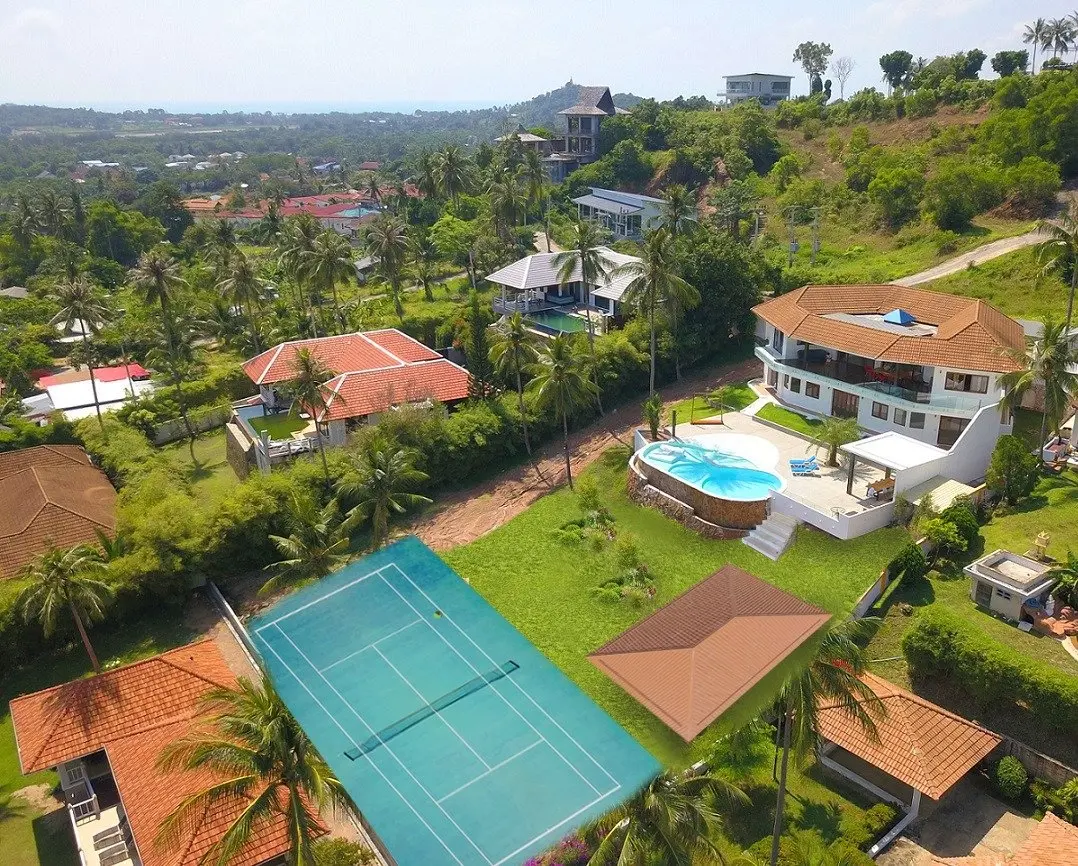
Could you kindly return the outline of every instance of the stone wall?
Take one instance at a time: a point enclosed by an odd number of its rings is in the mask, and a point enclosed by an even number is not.
[[[690,508],[698,518],[719,526],[750,531],[764,521],[768,513],[768,500],[749,502],[727,500],[710,495],[640,461],[635,465],[650,485]]]
[[[253,446],[248,437],[243,434],[235,423],[230,422],[225,425],[226,445],[226,457],[230,465],[240,479],[246,478],[254,463]]]
[[[706,538],[714,540],[726,540],[742,538],[748,534],[746,530],[721,526],[701,519],[691,507],[648,483],[647,479],[630,466],[627,483],[629,497],[634,502],[640,505],[653,508]]]

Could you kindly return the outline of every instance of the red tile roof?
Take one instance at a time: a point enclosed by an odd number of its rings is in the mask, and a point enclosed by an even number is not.
[[[1026,344],[1021,325],[984,301],[891,284],[883,285],[827,286],[810,285],[766,301],[752,308],[757,315],[790,337],[812,344],[843,350],[864,357],[891,362],[1003,373],[1016,369],[1017,365],[1007,354],[1007,350],[1021,350]],[[844,313],[854,315],[885,314],[895,309],[902,309],[912,314],[918,323],[936,326],[936,334],[929,336],[902,335],[854,323],[827,318],[828,314]]]
[[[327,409],[319,415],[319,421],[363,417],[370,414],[383,412],[392,407],[429,400],[450,404],[468,398],[470,377],[466,370],[441,357],[437,360],[428,361],[382,370],[346,374],[332,379],[328,384],[333,393],[327,402]]]
[[[1034,827],[1030,833],[1012,855],[990,850],[978,852],[970,856],[950,857],[931,856],[931,866],[1074,866],[1078,861],[1078,827],[1049,812]]]
[[[440,359],[440,355],[425,345],[396,329],[384,329],[365,332],[366,337],[399,359],[406,362],[416,362]]]
[[[976,724],[949,712],[874,675],[866,673],[862,678],[880,700],[886,711],[885,717],[876,721],[879,742],[874,742],[851,715],[841,707],[821,705],[818,714],[820,735],[933,799],[939,799],[973,767],[999,745],[1002,738]]]
[[[0,453],[0,550],[0,579],[13,576],[51,546],[66,547],[97,541],[96,530],[112,533],[115,527],[116,492],[103,472],[92,465],[86,452],[78,446],[50,445]]]
[[[687,741],[691,740],[830,620],[829,614],[729,564],[590,655],[588,659]]]
[[[290,380],[294,374],[294,361],[299,350],[306,349],[333,373],[338,374],[402,366],[402,361],[362,333],[355,333],[337,336],[286,342],[251,359],[244,364],[244,370],[256,385],[270,385]],[[412,339],[401,334],[407,341]]]

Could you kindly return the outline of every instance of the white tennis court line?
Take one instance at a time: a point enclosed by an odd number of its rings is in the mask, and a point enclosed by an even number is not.
[[[432,835],[447,851],[456,863],[460,866],[465,866],[452,849],[428,823],[420,813],[400,791],[373,760],[369,754],[365,754],[367,761],[397,795],[400,800],[411,810]],[[263,639],[264,643],[291,675],[317,704],[323,712],[357,749],[361,746],[326,708],[318,698],[269,642]],[[392,756],[400,763],[399,757]],[[283,631],[278,628],[279,632],[284,635]],[[387,748],[388,753],[394,754]],[[489,864],[489,859],[484,856]]]
[[[553,718],[521,685],[510,677],[505,678],[519,691],[559,730],[575,745],[582,754],[586,755],[597,768],[616,786],[615,790],[621,788],[620,784],[591,753],[587,750]],[[434,628],[410,602],[382,575],[382,578],[413,610],[419,618],[424,620],[429,627],[449,646],[453,649],[456,654],[478,674],[478,670],[451,644],[444,638],[438,630]],[[484,649],[475,642],[467,632],[460,627],[448,613],[443,612],[444,618],[484,656],[492,663],[490,664],[497,666],[495,661]],[[425,591],[420,588],[396,563],[391,563],[387,566],[395,569],[436,609],[440,609]],[[584,779],[594,791],[599,792],[587,779]],[[523,715],[513,707],[514,711],[523,719]],[[584,778],[574,766],[570,764],[576,772]],[[558,755],[565,759],[559,751]],[[538,735],[540,733],[532,726]],[[512,707],[507,700],[507,704]],[[530,722],[527,723],[531,726]]]
[[[377,648],[377,645],[418,624],[421,620],[417,619],[381,638],[333,662],[318,672],[325,672],[338,665],[370,649]]]
[[[518,855],[527,848],[542,840],[546,836],[560,828],[620,789],[620,783],[616,787],[598,797],[558,823],[548,828],[495,863],[490,866],[500,866]]]
[[[439,799],[438,802],[441,803],[459,793],[469,787],[476,782],[488,776],[495,771],[501,768],[525,754],[535,747],[543,744],[545,740],[537,740],[515,754],[492,766],[485,772],[475,777]]]
[[[460,827],[452,816],[441,805],[433,795],[415,776],[404,762],[392,751],[387,742],[379,737],[377,733],[365,719],[336,688],[313,664],[309,658],[303,653],[286,632],[278,627],[278,631],[304,659],[311,668],[316,671],[323,681],[358,720],[370,731],[371,735],[378,739],[383,747],[397,762],[413,781],[428,797],[488,864],[492,864],[490,860],[465,831]],[[353,745],[359,748],[359,744],[349,735]],[[445,848],[449,846],[439,838]],[[325,707],[319,702],[320,707],[325,711]]]
[[[322,602],[331,597],[350,588],[356,584],[368,579],[375,575],[379,575],[387,566],[383,566],[329,592],[324,595],[293,610],[272,621],[259,626],[255,631],[257,633],[277,624],[290,617],[304,610]]]

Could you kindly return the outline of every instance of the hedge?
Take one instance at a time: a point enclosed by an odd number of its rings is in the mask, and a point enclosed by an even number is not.
[[[913,677],[941,677],[961,687],[984,706],[999,704],[1018,705],[1027,709],[1048,725],[1063,731],[1072,732],[1078,728],[1078,679],[1038,660],[1019,655],[992,640],[961,616],[942,607],[929,607],[922,611],[903,639],[902,647]]]

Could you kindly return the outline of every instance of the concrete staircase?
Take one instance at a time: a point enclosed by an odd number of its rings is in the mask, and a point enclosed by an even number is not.
[[[743,543],[772,560],[778,560],[793,540],[798,522],[795,519],[779,513],[772,513],[764,522],[760,524],[742,539]]]

